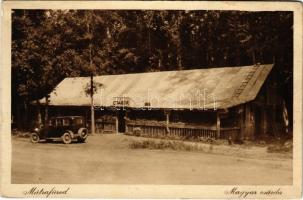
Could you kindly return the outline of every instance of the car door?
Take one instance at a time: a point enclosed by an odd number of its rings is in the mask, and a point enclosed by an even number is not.
[[[46,137],[54,137],[54,133],[56,128],[56,122],[55,118],[51,118],[49,121],[48,127],[46,127]]]
[[[64,130],[62,131],[66,132],[67,130],[72,131],[72,119],[70,118],[64,118],[63,121],[63,128]]]
[[[56,121],[56,126],[53,132],[54,137],[60,137],[62,136],[64,132],[63,127],[63,118],[57,118]]]

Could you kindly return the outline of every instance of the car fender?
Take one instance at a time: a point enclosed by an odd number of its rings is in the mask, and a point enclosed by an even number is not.
[[[66,132],[70,133],[72,139],[73,138],[75,137],[73,132],[70,130],[66,130]]]
[[[34,129],[31,133],[31,134],[35,133],[39,135],[39,137],[42,137],[43,135],[43,130],[39,129],[38,130]]]

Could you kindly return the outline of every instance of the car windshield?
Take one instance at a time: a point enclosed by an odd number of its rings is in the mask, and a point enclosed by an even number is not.
[[[81,118],[75,118],[74,120],[74,124],[77,125],[82,125],[83,123],[83,119]]]

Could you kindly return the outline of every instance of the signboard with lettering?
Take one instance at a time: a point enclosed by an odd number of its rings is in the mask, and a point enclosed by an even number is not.
[[[114,97],[113,106],[123,106],[121,107],[125,106],[129,106],[129,97]]]

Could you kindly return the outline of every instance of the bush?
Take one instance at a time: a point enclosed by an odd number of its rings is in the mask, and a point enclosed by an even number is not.
[[[175,141],[168,141],[160,140],[162,141],[148,140],[144,140],[142,141],[134,141],[131,143],[130,143],[129,147],[133,149],[169,149],[174,150],[193,151],[203,151],[203,148],[196,144],[188,144],[183,142]]]
[[[285,141],[285,142],[281,144],[282,143],[278,144],[273,144],[267,147],[267,152],[270,153],[279,153],[288,152],[292,152],[293,148],[293,144],[292,140],[289,140]]]
[[[137,127],[133,129],[133,135],[135,136],[139,136],[143,133],[142,132],[141,128]]]

